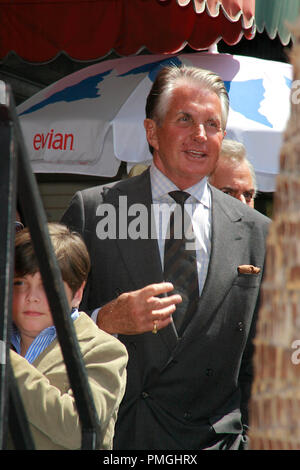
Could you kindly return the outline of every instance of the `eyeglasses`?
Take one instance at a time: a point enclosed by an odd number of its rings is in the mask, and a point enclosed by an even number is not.
[[[15,229],[16,233],[17,233],[24,229],[24,225],[20,222],[19,221],[15,221]]]

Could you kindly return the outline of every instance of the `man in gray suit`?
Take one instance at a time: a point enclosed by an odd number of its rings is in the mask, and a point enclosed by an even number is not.
[[[265,242],[269,221],[266,217],[208,184],[207,177],[216,165],[225,131],[228,111],[228,96],[222,80],[211,72],[191,67],[168,67],[160,71],[147,98],[145,128],[153,160],[151,167],[141,175],[106,186],[93,188],[76,193],[61,221],[83,234],[92,259],[92,267],[82,307],[89,310],[100,328],[117,336],[125,344],[129,354],[127,388],[119,412],[114,441],[114,449],[160,449],[164,450],[197,449],[236,449],[241,447],[247,422],[247,407],[252,377],[253,339],[265,253]],[[174,207],[173,223],[179,213],[187,223],[188,237],[183,231],[177,246],[171,222]],[[181,203],[179,212],[173,198],[183,194],[186,201]]]
[[[208,180],[210,184],[216,187],[225,193],[228,194],[253,208],[254,208],[254,200],[257,192],[255,171],[252,164],[247,158],[245,145],[237,141],[228,139],[224,139],[222,145],[217,165],[214,170],[210,175]]]

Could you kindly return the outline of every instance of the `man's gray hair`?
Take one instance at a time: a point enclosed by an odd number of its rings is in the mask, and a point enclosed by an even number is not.
[[[222,112],[221,121],[222,130],[225,131],[228,117],[229,105],[229,99],[227,91],[223,81],[218,75],[208,70],[189,66],[173,66],[172,65],[163,68],[159,71],[150,91],[146,103],[146,117],[155,120],[159,124],[162,122],[167,111],[169,101],[174,89],[182,85],[194,84],[200,88],[207,89],[217,94],[220,99]]]
[[[250,171],[253,182],[255,193],[257,192],[257,187],[256,176],[254,168],[251,162],[248,160],[245,146],[240,142],[234,140],[228,139],[223,139],[219,158],[236,163],[246,163]]]

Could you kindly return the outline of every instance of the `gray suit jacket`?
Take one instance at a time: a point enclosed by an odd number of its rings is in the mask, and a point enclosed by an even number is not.
[[[115,449],[197,449],[222,446],[229,448],[236,446],[236,436],[240,437],[247,419],[247,403],[251,387],[253,346],[251,340],[255,332],[255,320],[258,308],[260,287],[265,255],[265,242],[269,221],[265,216],[212,187],[212,250],[206,282],[199,302],[198,311],[187,327],[182,337],[178,337],[172,325],[160,330],[158,334],[119,335],[119,339],[126,345],[129,356],[126,393],[119,410],[119,416],[116,427]],[[122,293],[138,289],[152,283],[164,281],[157,243],[154,239],[112,239],[100,240],[97,236],[97,224],[101,218],[99,214],[99,205],[105,203],[107,210],[114,208],[117,235],[120,217],[124,216],[124,207],[120,207],[120,196],[127,196],[127,205],[141,203],[149,209],[149,228],[151,224],[151,191],[149,171],[141,175],[109,186],[92,188],[76,194],[61,221],[83,234],[92,258],[92,270],[85,293],[83,307],[90,310],[99,307]],[[262,268],[260,274],[239,274],[237,268],[246,263]],[[132,222],[128,216],[128,226]]]

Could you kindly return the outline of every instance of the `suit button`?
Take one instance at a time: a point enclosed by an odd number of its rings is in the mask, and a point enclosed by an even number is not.
[[[243,331],[244,327],[244,325],[242,321],[238,321],[240,322],[237,322],[237,326],[236,327],[237,331]]]
[[[144,391],[141,393],[142,398],[145,399],[149,397],[149,393]]]
[[[185,420],[189,420],[193,417],[192,416],[191,412],[187,411],[185,412],[184,413],[184,418]]]
[[[206,371],[206,375],[208,376],[212,376],[214,373],[213,369],[207,368]]]

